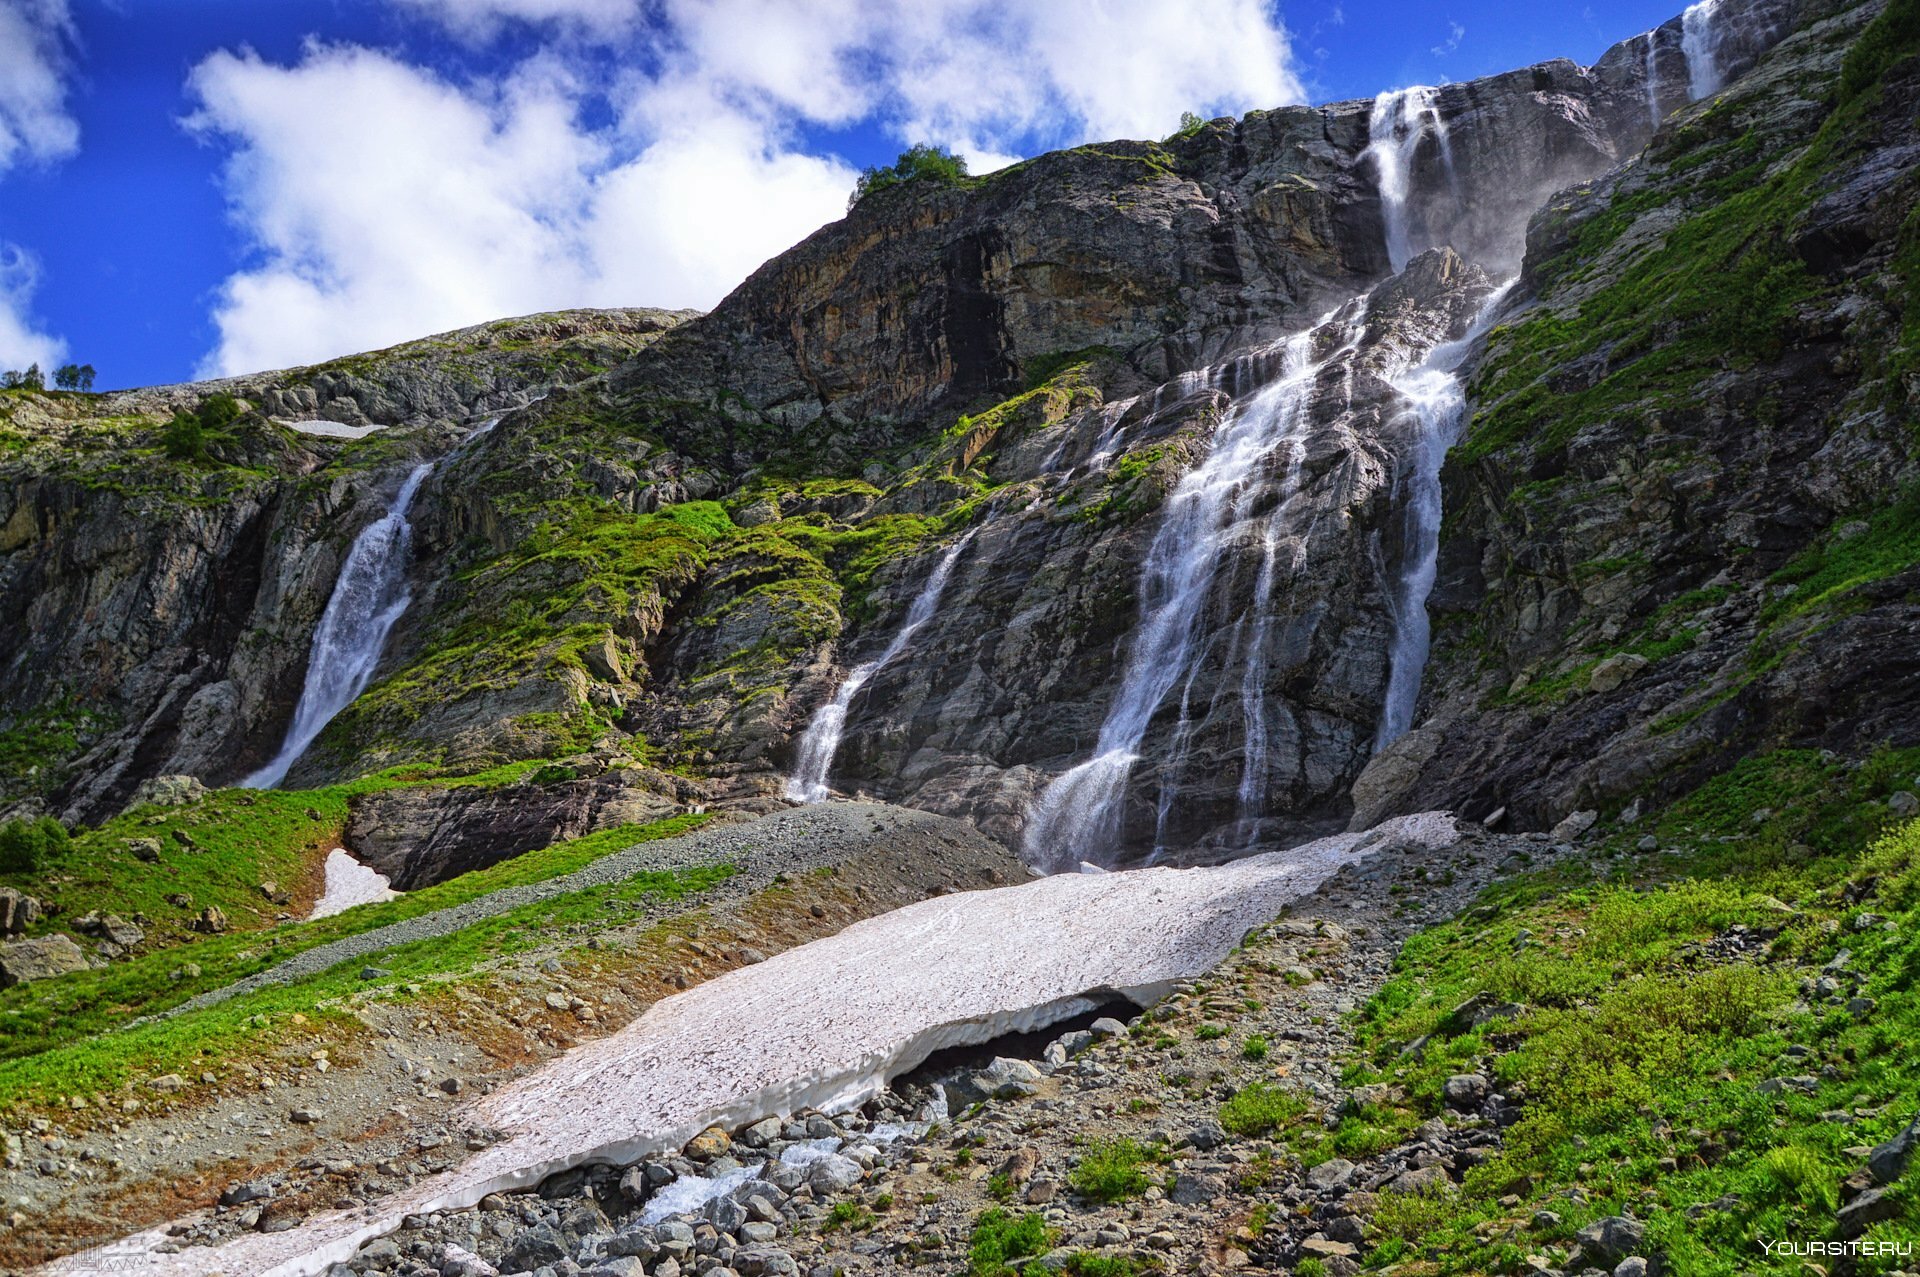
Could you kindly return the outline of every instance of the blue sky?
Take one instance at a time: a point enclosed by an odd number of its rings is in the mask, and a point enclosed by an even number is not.
[[[517,0],[0,0],[0,368],[72,358],[96,365],[102,389],[308,362],[508,314],[573,305],[709,306],[762,260],[839,214],[858,168],[890,159],[908,141],[933,140],[970,154],[977,169],[1091,138],[1165,135],[1187,108],[1211,115],[1473,77],[1560,55],[1591,62],[1609,45],[1672,17],[1680,0],[1614,0],[1586,7],[1503,0]]]

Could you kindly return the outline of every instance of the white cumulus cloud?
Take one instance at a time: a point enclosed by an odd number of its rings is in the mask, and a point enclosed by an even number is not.
[[[1047,147],[1098,138],[1164,136],[1188,109],[1211,115],[1301,100],[1285,31],[1265,0],[610,0],[390,0],[471,44],[534,34],[546,44],[502,77],[457,79],[396,52],[314,42],[289,66],[244,51],[215,53],[192,72],[193,130],[231,151],[225,178],[233,216],[253,244],[252,261],[222,284],[213,315],[221,338],[202,371],[224,374],[319,359],[510,314],[580,305],[711,306],[756,266],[842,212],[856,173],[807,134],[858,127],[957,149],[981,172]]]
[[[64,359],[66,347],[64,341],[39,331],[29,318],[29,304],[39,278],[39,267],[34,257],[18,245],[0,241],[0,369],[23,370],[36,363],[48,375]]]
[[[72,23],[66,0],[0,0],[0,174],[22,162],[49,163],[69,156],[79,148],[79,130],[66,105]],[[39,263],[29,252],[16,244],[0,242],[0,367],[20,370],[36,362],[46,371],[62,356],[65,343],[40,331],[29,315],[31,298],[39,279]]]
[[[394,0],[401,8],[414,10],[437,20],[463,39],[481,41],[493,38],[512,23],[550,24],[602,39],[628,32],[640,18],[640,0]]]

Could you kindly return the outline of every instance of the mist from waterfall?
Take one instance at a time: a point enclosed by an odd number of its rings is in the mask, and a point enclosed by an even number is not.
[[[914,599],[902,623],[879,656],[852,669],[831,700],[817,711],[799,741],[795,767],[785,786],[786,797],[794,802],[817,803],[829,798],[828,776],[844,732],[851,701],[875,675],[904,651],[916,632],[934,617],[953,570],[975,533],[971,530],[944,553],[929,578]]]
[[[394,624],[412,601],[407,580],[413,539],[409,511],[417,491],[435,466],[430,462],[413,467],[385,514],[359,533],[347,555],[311,643],[305,683],[282,746],[271,761],[239,783],[247,789],[277,786],[330,721],[359,695],[370,680]]]
[[[1682,48],[1687,64],[1690,100],[1697,101],[1715,93],[1724,85],[1718,57],[1719,38],[1717,18],[1721,0],[1699,0],[1684,11],[1682,18]]]
[[[1167,500],[1140,576],[1141,620],[1134,630],[1121,682],[1089,760],[1056,778],[1036,803],[1024,837],[1028,862],[1057,872],[1084,863],[1106,863],[1117,844],[1129,776],[1153,718],[1174,689],[1189,682],[1204,644],[1198,626],[1221,564],[1237,529],[1248,520],[1245,504],[1278,451],[1289,448],[1279,506],[1270,517],[1283,518],[1303,472],[1298,464],[1320,371],[1353,353],[1364,329],[1366,305],[1364,297],[1282,343],[1282,370],[1276,379],[1234,408],[1219,428],[1207,459],[1184,475]],[[1316,336],[1330,325],[1335,326],[1339,348],[1320,361],[1311,358]]]
[[[1445,124],[1436,107],[1437,88],[1420,86],[1381,93],[1376,97],[1369,124],[1369,141],[1365,152],[1373,159],[1381,201],[1387,252],[1393,272],[1398,274],[1419,250],[1412,242],[1408,214],[1414,166],[1420,146],[1430,133],[1439,145],[1443,167],[1450,186],[1455,182],[1451,145]]]

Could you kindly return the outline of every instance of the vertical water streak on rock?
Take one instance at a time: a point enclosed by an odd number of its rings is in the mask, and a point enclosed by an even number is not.
[[[1652,123],[1657,130],[1664,118],[1660,103],[1658,63],[1658,31],[1648,31],[1646,35],[1645,74],[1648,103]]]
[[[1418,251],[1412,242],[1408,213],[1414,165],[1420,145],[1431,129],[1435,138],[1450,189],[1457,187],[1449,135],[1435,104],[1438,90],[1427,85],[1381,93],[1376,98],[1369,124],[1369,141],[1365,152],[1373,159],[1381,202],[1387,252],[1393,272],[1397,274]]]
[[[1024,841],[1028,861],[1055,872],[1108,859],[1116,841],[1129,774],[1152,719],[1173,688],[1191,673],[1199,638],[1198,625],[1219,566],[1229,552],[1241,498],[1275,452],[1306,420],[1319,369],[1352,355],[1364,331],[1366,300],[1362,298],[1285,341],[1282,375],[1232,410],[1217,432],[1211,453],[1170,492],[1140,575],[1141,619],[1135,629],[1118,691],[1100,731],[1092,758],[1055,779],[1035,803]],[[1316,334],[1333,323],[1340,326],[1340,347],[1319,363],[1310,358]]]
[[[1406,402],[1405,414],[1414,422],[1412,437],[1399,462],[1395,494],[1401,497],[1403,555],[1398,576],[1387,589],[1388,610],[1393,623],[1388,686],[1373,746],[1377,753],[1411,728],[1429,652],[1431,629],[1426,607],[1436,577],[1440,528],[1443,516],[1440,477],[1446,454],[1458,439],[1465,417],[1465,393],[1456,369],[1472,343],[1486,332],[1516,281],[1509,281],[1489,295],[1464,337],[1436,347],[1420,365],[1389,381]]]
[[[417,491],[434,467],[432,462],[417,465],[407,477],[386,514],[361,531],[349,551],[312,640],[305,683],[282,746],[273,759],[240,783],[245,788],[268,788],[278,784],[329,722],[359,695],[370,680],[393,625],[411,602],[408,574],[412,542],[409,511]]]
[[[1275,513],[1264,529],[1263,558],[1252,606],[1254,625],[1242,671],[1241,696],[1244,726],[1241,777],[1237,793],[1238,816],[1243,832],[1249,837],[1258,819],[1265,814],[1265,782],[1269,736],[1264,688],[1269,668],[1265,653],[1271,630],[1271,605],[1280,541],[1279,512]],[[1297,460],[1295,477],[1289,486],[1297,488]],[[1296,448],[1296,458],[1304,454],[1304,448]]]
[[[971,530],[946,551],[911,604],[904,621],[879,656],[854,668],[828,703],[819,708],[803,734],[797,750],[795,767],[786,784],[786,797],[795,802],[818,803],[829,797],[828,776],[844,732],[851,701],[875,674],[903,652],[915,633],[934,617],[955,565],[975,535]]]
[[[1687,8],[1682,15],[1682,49],[1687,65],[1690,100],[1697,101],[1718,91],[1723,84],[1718,57],[1719,35],[1717,21],[1720,0],[1700,0]]]

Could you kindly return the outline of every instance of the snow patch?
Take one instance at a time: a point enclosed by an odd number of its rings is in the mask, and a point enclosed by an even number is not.
[[[214,1248],[163,1254],[164,1227],[112,1245],[117,1258],[144,1247],[144,1277],[202,1277],[211,1272],[266,1277],[306,1277],[350,1257],[362,1243],[396,1228],[405,1215],[472,1206],[488,1193],[531,1188],[556,1172],[592,1163],[624,1164],[680,1147],[708,1125],[728,1128],[807,1107],[836,1112],[861,1103],[938,1050],[1046,1027],[1124,995],[1144,1006],[1177,981],[1209,970],[1253,929],[1351,862],[1390,841],[1417,849],[1440,849],[1458,840],[1450,815],[1429,812],[1217,867],[1053,876],[1017,886],[937,897],[850,926],[839,933],[719,976],[659,1003],[618,1033],[582,1046],[474,1104],[472,1119],[511,1136],[401,1194],[363,1209],[319,1213],[287,1233],[245,1235]],[[45,1272],[77,1275],[99,1266],[97,1252],[56,1260]]]
[[[728,1193],[759,1174],[762,1165],[756,1163],[750,1166],[739,1167],[708,1178],[684,1176],[663,1187],[649,1199],[640,1216],[640,1223],[647,1225],[657,1224],[675,1215],[695,1213],[709,1202]]]
[[[354,440],[363,438],[386,427],[380,424],[371,424],[359,426],[324,420],[281,421],[286,427],[302,434],[318,437]]]
[[[391,888],[389,878],[356,859],[343,848],[335,848],[330,852],[324,865],[324,882],[323,893],[309,916],[309,920],[332,916],[358,905],[380,902],[397,898],[401,893]]]

